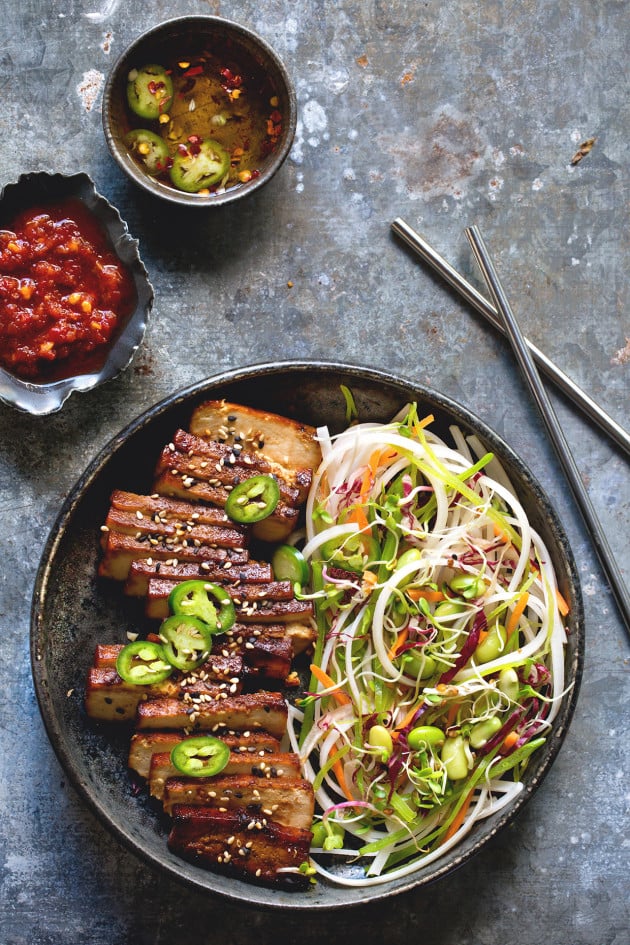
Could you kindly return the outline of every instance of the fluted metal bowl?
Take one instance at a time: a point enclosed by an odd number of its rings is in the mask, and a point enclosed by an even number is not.
[[[92,179],[85,173],[70,175],[41,171],[22,175],[15,183],[7,184],[0,195],[0,227],[4,227],[21,211],[69,199],[77,199],[87,208],[104,230],[111,248],[119,260],[131,273],[135,289],[135,306],[113,338],[97,364],[80,372],[52,381],[24,379],[0,367],[0,400],[22,411],[35,415],[46,415],[58,411],[73,392],[90,390],[114,378],[129,365],[143,339],[155,295],[139,253],[138,243],[131,235],[118,210],[98,192]]]

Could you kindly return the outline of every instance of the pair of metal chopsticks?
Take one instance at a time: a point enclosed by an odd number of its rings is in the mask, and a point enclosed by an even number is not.
[[[494,301],[494,309],[472,287],[401,220],[396,220],[393,225],[394,230],[446,277],[450,284],[457,289],[499,328],[508,337],[520,369],[540,412],[548,434],[572,491],[573,495],[591,535],[595,548],[627,628],[630,633],[630,595],[583,483],[580,474],[537,369],[534,357],[558,385],[628,452],[630,440],[627,434],[523,336],[504,291],[487,248],[477,227],[469,227],[465,231]],[[440,260],[440,266],[435,265],[436,260]]]

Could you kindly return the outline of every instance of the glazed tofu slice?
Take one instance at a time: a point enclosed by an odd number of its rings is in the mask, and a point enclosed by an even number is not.
[[[321,452],[315,427],[269,412],[220,400],[205,402],[194,410],[189,423],[190,432],[206,439],[224,442],[232,447],[239,446],[255,455],[263,455],[269,463],[277,467],[280,475],[291,481],[290,476],[301,470],[315,470],[321,461]]]
[[[184,703],[180,700],[169,698],[149,700],[138,705],[136,723],[138,730],[155,729],[184,729],[190,732],[205,730],[212,732],[222,727],[238,731],[251,731],[264,730],[279,738],[285,734],[288,714],[286,702],[280,694],[271,692],[257,692],[228,697],[217,701]]]
[[[128,761],[129,768],[135,771],[141,776],[148,779],[150,774],[151,760],[154,754],[170,753],[175,746],[190,736],[183,731],[175,730],[171,731],[151,731],[137,732],[131,737]],[[228,731],[219,730],[213,733],[199,731],[196,735],[213,734],[227,743],[233,753],[237,753],[249,760],[250,764],[280,752],[280,740],[264,731],[235,733]]]
[[[270,821],[259,829],[250,829],[251,819],[244,811],[220,811],[206,807],[177,806],[173,809],[173,821],[168,840],[169,849],[176,855],[202,868],[212,869],[272,886],[303,888],[308,879],[299,871],[300,865],[308,859],[312,835],[311,830],[292,828]]]
[[[110,510],[133,515],[140,520],[147,519],[156,524],[171,524],[179,528],[191,528],[197,525],[240,527],[231,521],[222,509],[215,507],[208,507],[193,503],[173,499],[155,494],[149,496],[115,489],[110,498]],[[137,517],[139,512],[142,518]]]
[[[261,462],[255,462],[251,457],[238,455],[222,444],[207,441],[178,429],[172,443],[163,450],[156,468],[154,487],[159,494],[208,503],[224,509],[232,487],[253,476],[269,472]],[[273,513],[251,527],[252,534],[261,540],[271,542],[284,540],[297,525],[302,496],[305,492],[291,486],[284,480],[276,476],[280,493],[280,499]]]
[[[182,699],[186,705],[192,700],[216,700],[230,694],[237,694],[242,691],[243,661],[239,654],[232,654],[227,657],[221,654],[213,654],[198,670],[187,674],[177,671],[161,683],[144,686],[125,682],[118,674],[114,665],[92,666],[88,673],[85,700],[86,713],[92,718],[107,721],[129,721],[134,719],[139,704],[146,700],[162,698]]]
[[[181,562],[195,563],[200,564],[206,560],[227,568],[248,562],[248,553],[242,543],[235,547],[221,547],[211,544],[181,543],[175,546],[163,539],[144,537],[138,539],[133,536],[112,532],[107,532],[104,544],[104,554],[99,564],[98,572],[99,576],[126,582],[132,562],[139,559],[150,559],[154,561],[168,561],[175,565]]]
[[[245,563],[226,568],[219,563],[206,560],[200,563],[182,562],[174,565],[169,561],[161,561],[150,559],[137,559],[131,563],[124,591],[129,596],[146,596],[149,579],[160,578],[178,583],[183,581],[200,579],[227,585],[243,583],[248,584],[264,584],[273,581],[273,572],[270,563],[250,560]]]
[[[301,601],[294,598],[291,582],[271,582],[264,586],[250,585],[235,588],[225,587],[234,599],[237,619],[241,622],[276,623],[284,621],[309,620],[313,617],[313,605],[311,601]],[[155,619],[163,619],[169,615],[168,597],[177,583],[160,577],[149,580],[146,598],[145,612],[147,617]]]
[[[225,776],[221,774],[212,778],[173,777],[165,781],[162,801],[165,812],[170,814],[176,804],[196,805],[228,810],[248,809],[254,823],[274,822],[301,829],[310,829],[314,811],[314,793],[311,783],[299,777],[287,777],[263,778],[252,775],[239,775]]]
[[[296,778],[300,778],[301,774],[299,758],[296,754],[282,752],[253,757],[238,751],[231,751],[228,762],[221,772],[221,777],[237,776],[251,776],[261,779],[282,776]],[[159,800],[163,800],[165,783],[171,778],[182,778],[181,772],[171,763],[170,752],[153,754],[151,759],[149,775],[149,793]],[[202,779],[196,778],[195,781],[201,780],[206,781],[214,779]]]

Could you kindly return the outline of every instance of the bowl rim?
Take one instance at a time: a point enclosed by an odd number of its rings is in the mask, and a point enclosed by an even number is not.
[[[172,18],[160,22],[137,36],[117,58],[108,74],[103,91],[101,114],[103,131],[111,156],[125,175],[145,192],[157,198],[179,206],[209,209],[227,205],[241,199],[262,187],[275,175],[287,158],[293,144],[297,126],[297,98],[295,88],[285,63],[266,39],[251,28],[231,19],[217,15],[191,14]],[[259,176],[222,194],[212,195],[207,199],[160,184],[145,173],[118,148],[111,126],[111,104],[115,85],[119,78],[120,71],[141,45],[175,28],[183,28],[195,25],[232,31],[260,49],[272,63],[285,88],[288,105],[288,116],[281,146],[272,156]]]
[[[0,366],[0,401],[32,415],[43,416],[58,412],[73,392],[91,390],[116,377],[130,364],[143,340],[154,301],[154,290],[139,251],[139,242],[131,234],[127,224],[116,207],[99,191],[90,175],[83,171],[71,174],[45,170],[22,173],[17,180],[4,185],[0,191],[0,211],[4,201],[23,188],[28,192],[35,192],[30,202],[26,203],[25,209],[43,199],[50,202],[70,198],[79,199],[98,221],[105,231],[110,247],[120,261],[132,274],[137,296],[136,306],[109,350],[105,361],[99,370],[83,373],[44,383],[22,379]],[[42,197],[46,189],[51,192]]]
[[[576,707],[583,672],[585,641],[583,601],[576,562],[554,505],[524,462],[507,443],[473,412],[439,391],[396,374],[350,363],[315,360],[288,360],[255,364],[209,376],[162,399],[143,412],[108,442],[88,466],[68,494],[52,528],[41,558],[32,599],[30,644],[31,666],[39,709],[48,735],[57,756],[77,792],[101,823],[128,849],[138,857],[188,888],[225,897],[228,901],[268,911],[285,908],[308,912],[330,909],[352,908],[432,884],[460,868],[515,819],[543,781],[561,748]],[[297,378],[317,371],[323,377],[340,373],[427,396],[459,421],[470,425],[515,466],[550,521],[550,527],[561,546],[567,568],[566,578],[573,594],[572,613],[573,660],[568,672],[572,687],[554,724],[553,736],[542,749],[531,779],[509,807],[493,816],[491,829],[485,830],[468,845],[462,840],[465,850],[427,868],[427,876],[412,874],[403,880],[363,889],[349,901],[338,901],[312,895],[258,887],[230,878],[225,888],[216,889],[217,875],[183,861],[175,868],[143,848],[133,832],[114,822],[74,769],[53,707],[42,653],[46,642],[42,618],[51,560],[72,518],[75,507],[106,465],[131,438],[192,398],[209,396],[223,386],[253,379],[259,380],[288,372]]]

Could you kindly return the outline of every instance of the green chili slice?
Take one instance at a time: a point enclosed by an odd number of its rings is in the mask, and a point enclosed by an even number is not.
[[[175,614],[165,619],[160,626],[159,635],[163,643],[163,651],[167,661],[174,667],[185,672],[195,669],[205,661],[210,653],[212,646],[212,629],[203,621],[195,617],[184,614]]]
[[[180,614],[195,617],[208,625],[211,633],[218,633],[227,631],[235,623],[236,617],[235,608],[229,592],[223,587],[215,583],[193,579],[179,584],[171,591],[168,602],[171,613],[175,615]]]
[[[250,477],[233,488],[226,503],[225,510],[229,517],[234,521],[245,524],[255,523],[264,519],[273,513],[278,503],[280,496],[278,481],[272,476],[262,474]]]
[[[173,671],[174,667],[167,659],[163,646],[155,642],[142,640],[130,643],[123,647],[117,658],[116,667],[119,676],[126,682],[138,685],[151,685],[161,682],[170,676]]]
[[[170,757],[172,763],[183,775],[198,777],[211,777],[222,771],[228,763],[230,752],[228,745],[220,739],[213,736],[198,736],[196,737],[188,738],[178,744],[172,749]]]

